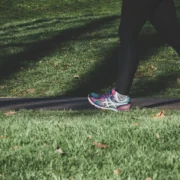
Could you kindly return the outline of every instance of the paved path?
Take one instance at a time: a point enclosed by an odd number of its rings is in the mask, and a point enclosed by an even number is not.
[[[86,98],[0,98],[0,110],[9,110],[30,109],[37,109],[56,110],[84,110],[95,109],[94,107],[90,105]],[[149,108],[171,109],[175,109],[180,110],[180,98],[173,99],[167,98],[168,99],[161,98],[163,99],[157,98],[132,98],[132,107]]]

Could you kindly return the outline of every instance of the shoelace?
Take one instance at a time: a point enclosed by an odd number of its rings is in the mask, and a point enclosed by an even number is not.
[[[104,94],[103,93],[102,98],[108,98],[112,97],[112,94],[110,89],[107,93],[108,94]]]

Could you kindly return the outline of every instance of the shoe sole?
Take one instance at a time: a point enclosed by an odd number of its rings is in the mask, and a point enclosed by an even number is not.
[[[94,103],[93,102],[89,96],[88,95],[88,100],[90,104],[99,109],[106,110],[111,110],[117,112],[122,111],[126,111],[130,109],[131,105],[132,104],[125,104],[121,106],[120,105],[120,109],[110,108],[103,107],[99,106]]]

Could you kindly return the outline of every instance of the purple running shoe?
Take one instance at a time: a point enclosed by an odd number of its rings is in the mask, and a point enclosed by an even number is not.
[[[97,108],[105,110],[112,110],[117,112],[120,111],[124,111],[129,110],[131,105],[130,101],[130,97],[121,95],[114,90],[116,89],[113,89],[106,94],[100,94],[92,93],[88,95],[88,101],[89,101],[91,105],[95,106]]]

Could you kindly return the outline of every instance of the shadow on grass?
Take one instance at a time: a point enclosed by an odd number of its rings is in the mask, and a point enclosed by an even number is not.
[[[76,87],[70,91],[65,94],[65,96],[60,96],[40,98],[4,99],[0,99],[0,109],[8,110],[13,109],[13,110],[26,109],[63,110],[92,110],[95,108],[87,102],[87,98],[70,98],[77,96],[87,96],[88,92],[95,91],[100,92],[102,89],[112,85],[116,77],[116,67],[117,61],[119,54],[119,47],[117,46],[107,51],[109,52],[104,53],[104,60],[101,65],[97,66],[85,75],[85,81],[79,83],[75,82],[74,83]],[[131,93],[131,96],[140,97],[152,96],[167,88],[171,87],[175,83],[176,79],[180,74],[178,71],[168,74],[162,74],[158,76],[154,79],[149,79],[141,80],[137,81]],[[156,54],[158,50],[161,46],[165,44],[157,33],[152,34],[148,34],[144,35],[140,38],[139,45],[139,54],[140,58],[145,60],[147,55],[149,56]],[[180,99],[152,99],[141,98],[137,99],[132,99],[133,107],[137,106],[141,108],[164,108],[179,109],[180,105]],[[77,113],[71,115],[83,115],[78,112]],[[91,115],[92,112],[90,112],[84,115]]]
[[[116,66],[117,68],[117,59],[118,55],[119,47],[118,47],[110,49],[108,52],[102,52],[106,58],[104,59],[100,65],[96,65],[93,69],[83,76],[84,78],[81,82],[81,80],[77,82],[75,79],[75,83],[74,81],[75,87],[71,90],[69,91],[64,95],[69,96],[79,96],[77,97],[87,96],[88,93],[92,91],[100,92],[103,88],[107,87],[112,84],[116,77],[117,71]]]
[[[108,16],[94,20],[82,26],[73,28],[70,28],[62,31],[57,35],[49,39],[43,40],[35,43],[31,43],[25,48],[24,52],[22,52],[5,57],[1,57],[0,76],[0,80],[2,80],[6,77],[11,75],[16,72],[19,71],[21,66],[24,66],[23,62],[26,61],[27,62],[33,61],[37,61],[46,56],[50,54],[58,48],[59,48],[65,43],[71,40],[75,39],[85,33],[89,32],[89,33],[94,31],[99,28],[103,25],[111,21],[118,19],[119,17],[118,15],[114,15],[112,16]]]
[[[118,46],[113,49],[112,49],[107,52],[101,52],[104,53],[105,58],[101,65],[97,66],[86,74],[84,75],[85,79],[84,81],[80,81],[79,83],[75,82],[76,86],[76,87],[66,93],[66,96],[76,96],[81,97],[86,96],[91,92],[101,92],[102,89],[105,88],[112,86],[116,79],[117,69],[116,70],[117,64],[118,56],[120,56],[118,52],[119,52],[119,48]],[[171,74],[163,74],[153,79],[148,80],[148,79],[143,80],[141,79],[137,81],[133,88],[131,92],[131,96],[134,97],[141,97],[150,96],[155,94],[171,86],[176,80],[180,73],[179,72],[175,72]],[[157,53],[159,48],[165,44],[165,43],[160,37],[158,33],[155,33],[151,34],[146,34],[141,37],[139,41],[139,58],[145,60],[147,56],[151,56]]]
[[[176,79],[179,77],[180,73],[179,71],[178,71],[167,74],[162,74],[152,79],[147,79],[143,80],[143,79],[138,80],[132,88],[131,95],[131,97],[150,97],[154,95],[156,95],[160,96],[161,91],[164,91],[166,89],[174,86],[175,83],[176,85]]]
[[[178,71],[174,71],[176,72],[167,73],[163,73],[152,78],[153,77],[145,77],[147,78],[140,77],[138,81],[134,83],[134,84],[131,89],[131,97],[150,97],[154,95],[158,95],[159,96],[161,92],[168,88],[173,87],[176,82],[177,78],[180,76],[180,72]],[[161,38],[157,32],[155,35],[154,33],[154,37],[148,36],[141,37],[140,42],[140,58],[144,59],[145,61],[146,57],[146,56],[150,56],[156,54],[158,49],[159,48],[164,45],[166,44]],[[149,53],[148,50],[151,50]]]
[[[103,25],[109,22],[120,18],[118,17],[120,16],[114,15],[112,16],[104,17],[90,22],[82,26],[74,28],[70,28],[62,31],[57,35],[49,39],[34,43],[29,44],[24,52],[9,56],[4,59],[5,61],[0,67],[0,80],[2,80],[6,77],[20,70],[20,67],[23,66],[23,61],[37,61],[46,56],[50,54],[65,43],[71,40],[79,37],[83,34],[88,32],[92,32],[99,28]],[[87,94],[93,91],[96,92],[101,92],[102,89],[112,86],[116,78],[117,70],[117,61],[119,54],[119,47],[117,46],[112,48],[105,52],[101,52],[105,57],[101,65],[96,65],[96,67],[84,75],[85,78],[77,83],[77,81],[71,82],[74,84],[74,88],[71,90],[66,92],[65,97],[72,97],[79,96],[77,97],[87,96]],[[140,80],[136,82],[132,89],[131,94],[132,97],[140,97],[151,96],[158,93],[166,88],[170,87],[179,75],[179,72],[175,72],[171,74],[163,74],[155,78],[157,79],[150,79]],[[140,59],[146,59],[147,54],[149,56],[153,55],[157,53],[158,48],[165,44],[157,33],[151,34],[146,34],[141,37],[139,43],[139,55]],[[60,96],[56,96],[55,98],[60,98]],[[170,82],[172,83],[167,83],[167,81]]]
[[[0,28],[0,31],[2,31],[0,37],[0,39],[8,39],[8,35],[16,33],[20,31],[32,31],[38,29],[36,28],[40,29],[41,27],[41,29],[49,27],[52,27],[60,23],[68,24],[69,23],[73,23],[84,22],[84,23],[90,19],[92,17],[89,15],[85,15],[87,16],[82,16],[66,17],[48,18],[34,20],[30,20],[22,23],[21,20],[18,24],[10,25],[6,26],[2,28]],[[82,20],[79,20],[80,19]]]

